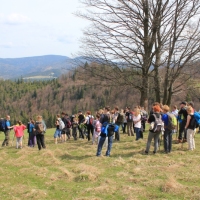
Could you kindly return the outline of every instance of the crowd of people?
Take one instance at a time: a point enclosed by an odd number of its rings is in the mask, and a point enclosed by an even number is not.
[[[77,114],[70,116],[64,112],[56,115],[56,120],[55,125],[56,127],[54,135],[54,143],[65,142],[72,138],[75,140],[79,139],[81,140],[85,138],[94,145],[97,144],[97,151],[96,156],[101,156],[102,148],[105,142],[107,147],[106,156],[110,156],[113,140],[120,141],[120,131],[127,134],[129,136],[135,136],[136,141],[143,138],[143,133],[146,128],[145,123],[148,122],[150,125],[145,152],[143,153],[148,154],[150,149],[152,139],[154,139],[154,147],[153,154],[157,153],[160,142],[161,135],[163,136],[164,146],[164,152],[169,154],[172,150],[172,134],[176,131],[178,131],[178,143],[188,142],[188,150],[195,150],[195,142],[194,137],[196,129],[198,125],[195,120],[194,115],[194,105],[192,101],[188,103],[184,102],[180,102],[180,109],[178,110],[176,106],[172,106],[171,111],[169,107],[156,102],[152,105],[152,109],[148,114],[143,107],[137,106],[132,109],[129,107],[120,110],[117,106],[112,109],[108,106],[96,112],[94,117],[89,110],[84,115],[81,110]],[[8,114],[5,119],[5,128],[4,132],[5,136],[2,146],[8,146],[10,141],[10,132],[13,128],[16,139],[16,148],[22,148],[22,141],[24,134],[24,130],[27,129],[29,134],[28,143],[28,147],[33,147],[37,144],[39,150],[46,148],[45,139],[46,126],[42,116],[37,116],[36,122],[32,119],[30,119],[26,126],[19,120],[16,125],[11,126],[10,121],[10,117]],[[172,123],[173,115],[178,122],[175,128]]]

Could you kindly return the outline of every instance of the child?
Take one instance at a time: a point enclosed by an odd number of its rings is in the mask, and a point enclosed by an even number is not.
[[[29,124],[29,131],[28,129],[29,133],[29,142],[28,143],[30,147],[34,147],[36,143],[36,138],[34,129],[35,127],[34,123],[35,125],[35,121],[33,120],[31,120]]]
[[[74,140],[77,140],[77,136],[78,126],[78,119],[77,118],[73,118],[72,127],[72,135],[74,138]]]
[[[23,122],[19,121],[18,122],[18,123],[15,127],[14,125],[14,129],[16,140],[16,146],[17,150],[19,147],[21,150],[22,146],[22,139],[24,135],[24,131],[26,128],[26,126],[21,123]]]
[[[101,131],[101,124],[99,120],[100,120],[100,115],[98,114],[97,113],[96,118],[94,121],[94,129],[92,141],[93,146],[96,142],[96,139],[98,144],[99,140],[100,136],[99,138]]]
[[[56,115],[57,118],[55,123],[56,127],[56,129],[54,135],[54,143],[57,144],[57,139],[59,136],[60,141],[61,139],[61,132],[62,130],[60,128],[60,121],[61,119],[59,114]]]

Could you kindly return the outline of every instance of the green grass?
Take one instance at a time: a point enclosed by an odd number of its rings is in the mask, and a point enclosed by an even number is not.
[[[114,142],[111,154],[111,157],[95,157],[97,147],[86,140],[70,140],[65,143],[54,144],[53,135],[55,129],[49,129],[46,134],[46,140],[47,148],[40,151],[36,148],[30,148],[24,145],[24,149],[15,149],[15,146],[0,148],[0,183],[1,199],[5,200],[10,199],[18,200],[25,199],[56,199],[79,200],[138,200],[161,199],[165,200],[186,199],[200,199],[200,181],[199,177],[200,167],[200,134],[196,134],[195,138],[196,144],[196,150],[191,152],[187,150],[187,143],[181,144],[173,143],[173,150],[171,154],[164,154],[162,145],[157,155],[152,155],[153,147],[152,145],[150,155],[143,155],[146,144],[148,133],[144,133],[144,140],[135,141],[135,137],[129,137],[125,134],[121,134],[121,142]],[[4,138],[3,133],[0,133],[0,143]],[[102,153],[105,154],[106,149],[104,148]]]

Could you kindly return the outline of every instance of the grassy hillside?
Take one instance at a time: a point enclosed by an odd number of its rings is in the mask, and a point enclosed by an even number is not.
[[[187,143],[181,144],[173,144],[173,150],[171,154],[164,154],[162,145],[158,154],[142,155],[146,144],[147,134],[145,132],[143,140],[135,141],[135,137],[129,137],[123,133],[120,142],[114,142],[111,157],[96,157],[96,145],[92,145],[86,140],[70,140],[65,143],[60,143],[56,145],[53,142],[53,135],[54,129],[48,129],[46,136],[47,149],[39,151],[36,147],[32,148],[25,146],[21,149],[15,149],[15,146],[11,147],[0,148],[0,160],[1,164],[0,169],[0,177],[1,199],[8,200],[27,199],[40,200],[44,199],[53,200],[57,199],[78,200],[146,200],[153,199],[166,200],[185,199],[198,200],[200,196],[200,181],[199,177],[200,169],[199,161],[200,157],[200,134],[195,135],[196,147],[196,151],[187,151]],[[0,142],[4,138],[2,132],[0,135]],[[153,147],[151,147],[151,152],[153,151]],[[105,153],[105,147],[102,152]]]

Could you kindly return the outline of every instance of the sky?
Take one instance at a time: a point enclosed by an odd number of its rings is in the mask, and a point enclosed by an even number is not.
[[[0,0],[0,58],[16,58],[49,55],[61,55],[70,57],[74,57],[80,49],[80,40],[83,35],[82,30],[88,26],[88,22],[75,16],[74,13],[80,10],[84,11],[83,5],[77,0]]]

